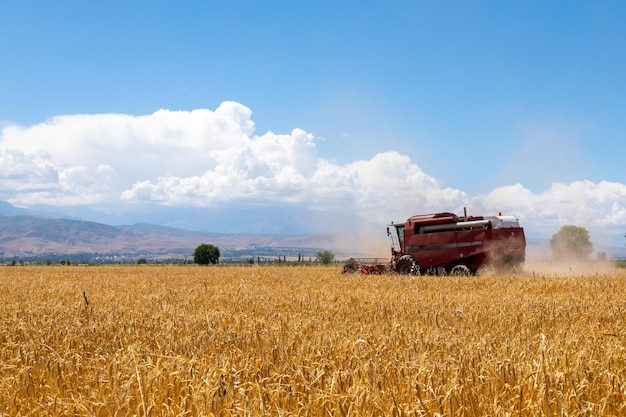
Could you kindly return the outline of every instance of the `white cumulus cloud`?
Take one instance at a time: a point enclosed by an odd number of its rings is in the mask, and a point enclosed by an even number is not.
[[[570,224],[584,227],[603,234],[612,232],[619,233],[626,227],[626,184],[604,181],[596,183],[586,180],[581,180],[565,184],[556,182],[548,189],[540,193],[535,193],[519,184],[497,188],[487,194],[476,196],[471,199],[471,206],[482,211],[502,211],[517,215],[533,228],[551,234],[557,231],[560,226]]]
[[[500,211],[516,215],[532,227],[555,231],[562,223],[601,228],[623,228],[626,224],[626,185],[607,181],[595,183],[583,179],[568,184],[554,183],[546,190],[537,194],[518,183],[498,188],[481,195],[471,196],[459,189],[443,186],[407,156],[392,150],[374,155],[369,160],[357,160],[341,165],[320,157],[314,135],[295,127],[290,133],[256,132],[250,109],[236,102],[224,102],[215,110],[201,109],[186,111],[159,110],[149,115],[136,116],[120,114],[72,115],[59,116],[32,126],[5,125],[0,132],[0,198],[19,206],[39,204],[68,205],[85,205],[95,210],[100,206],[120,206],[149,203],[172,207],[200,207],[256,205],[268,207],[274,205],[301,207],[327,212],[352,213],[373,223],[403,220],[413,214],[440,211],[461,211],[467,205],[472,214],[492,214]]]

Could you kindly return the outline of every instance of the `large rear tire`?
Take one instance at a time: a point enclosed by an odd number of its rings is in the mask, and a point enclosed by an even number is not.
[[[404,255],[398,260],[397,265],[397,270],[399,274],[404,275],[411,275],[415,276],[420,275],[420,269],[419,265],[415,259],[409,255]]]

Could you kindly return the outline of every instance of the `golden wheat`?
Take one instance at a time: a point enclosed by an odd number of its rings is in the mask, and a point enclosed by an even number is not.
[[[516,276],[424,277],[341,275],[338,268],[233,266],[42,266],[0,267],[0,415],[176,416],[181,415],[444,416],[626,415],[626,273],[563,277],[554,275]]]

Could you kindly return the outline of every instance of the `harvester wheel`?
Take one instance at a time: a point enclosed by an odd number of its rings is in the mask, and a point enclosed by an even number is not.
[[[465,265],[456,265],[451,269],[450,274],[454,276],[469,276],[471,273],[470,269]]]
[[[399,274],[404,275],[413,275],[415,276],[420,275],[420,269],[419,265],[414,258],[409,255],[403,255],[397,262],[397,270]]]

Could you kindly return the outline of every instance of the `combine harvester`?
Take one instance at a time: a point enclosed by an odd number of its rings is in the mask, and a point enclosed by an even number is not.
[[[391,238],[391,262],[386,265],[372,265],[362,264],[352,259],[347,262],[343,269],[343,273],[379,274],[391,272],[406,275],[432,274],[437,275],[467,275],[474,274],[483,266],[492,266],[500,270],[516,270],[525,260],[526,241],[523,228],[519,224],[518,219],[512,216],[504,216],[500,213],[496,216],[468,216],[466,210],[463,218],[448,212],[412,216],[403,224],[392,224],[387,227],[387,233]]]

